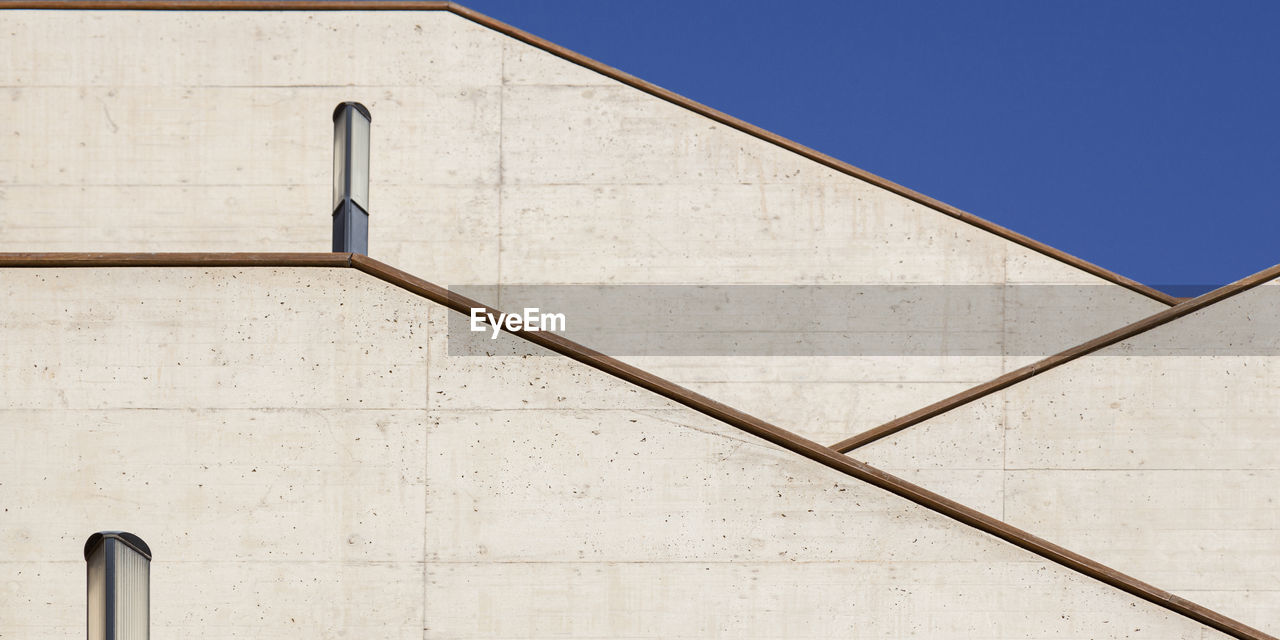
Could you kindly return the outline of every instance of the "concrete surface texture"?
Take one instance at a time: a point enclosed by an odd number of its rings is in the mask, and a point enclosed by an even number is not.
[[[8,105],[0,157],[0,251],[315,251],[330,247],[331,109],[342,100],[359,100],[373,110],[370,248],[373,257],[443,285],[600,283],[737,284],[1097,284],[1096,299],[1077,301],[1098,310],[1073,322],[1055,351],[1164,308],[1162,304],[1072,267],[447,12],[2,11],[0,17],[8,45],[0,55],[0,78]],[[1015,352],[967,357],[719,358],[645,358],[634,363],[821,441],[832,443],[1021,365]],[[1006,302],[991,329],[1023,323],[1035,308]]]
[[[1280,489],[1280,359],[1274,355],[1275,335],[1269,326],[1280,297],[1280,287],[1271,282],[1067,364],[849,453],[853,457],[884,468],[1111,566],[1273,634],[1280,628]],[[1258,354],[1205,355],[1206,344],[1256,345]],[[1131,355],[1161,350],[1173,355]]]
[[[82,543],[93,530],[123,528],[141,535],[154,550],[152,615],[156,637],[227,638],[359,637],[364,638],[485,637],[1215,638],[1216,632],[564,358],[458,357],[445,353],[444,309],[350,269],[135,269],[0,269],[0,360],[6,363],[0,388],[0,547],[0,637],[80,637],[84,625]]]

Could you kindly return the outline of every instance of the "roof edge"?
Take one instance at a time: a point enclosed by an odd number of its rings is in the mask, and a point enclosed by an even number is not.
[[[49,10],[136,10],[153,11],[176,10],[201,11],[328,11],[451,10],[456,9],[449,0],[0,0],[0,9]]]
[[[846,453],[918,424],[1067,363],[1205,308],[1272,280],[1280,276],[1280,263],[1237,281],[1186,301],[1081,344],[1000,376],[991,380],[834,444],[830,448],[842,453]]]
[[[768,422],[553,333],[502,330],[506,332],[666,398],[844,474],[870,484],[1141,599],[1242,640],[1278,640],[1277,638],[1191,601],[1161,589],[952,500]],[[121,267],[278,267],[321,266],[354,268],[380,280],[458,312],[469,314],[471,309],[483,309],[495,315],[498,310],[361,254],[339,253],[229,253],[0,253],[0,268]],[[1272,269],[1280,275],[1280,264]]]
[[[314,11],[337,10],[408,10],[447,11],[632,87],[752,136],[788,150],[810,160],[898,195],[1110,282],[1170,306],[1178,304],[1178,298],[950,205],[779,135],[759,127],[485,15],[449,1],[421,0],[301,0],[292,2],[280,0],[56,0],[49,2],[27,0],[0,0],[0,9],[105,10],[261,10]]]
[[[117,267],[351,267],[352,253],[103,253],[0,253],[0,267],[11,268],[94,268]]]

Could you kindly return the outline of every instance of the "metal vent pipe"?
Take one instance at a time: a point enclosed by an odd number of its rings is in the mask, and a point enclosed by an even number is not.
[[[334,131],[333,243],[332,251],[368,254],[369,182],[369,159],[371,114],[365,106],[357,102],[342,102],[333,111]]]
[[[133,534],[120,531],[103,531],[91,535],[84,546],[84,555],[87,565],[87,640],[149,640],[149,566],[152,558],[150,549],[142,539]]]

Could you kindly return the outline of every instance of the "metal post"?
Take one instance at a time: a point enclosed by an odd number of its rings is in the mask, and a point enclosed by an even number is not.
[[[144,540],[133,534],[120,531],[105,531],[93,534],[85,544],[84,554],[87,565],[87,599],[88,603],[87,632],[88,640],[149,640],[149,567],[152,555]]]
[[[343,102],[337,106],[333,114],[334,132],[333,252],[368,253],[369,181],[369,154],[371,115],[367,108],[357,102]]]

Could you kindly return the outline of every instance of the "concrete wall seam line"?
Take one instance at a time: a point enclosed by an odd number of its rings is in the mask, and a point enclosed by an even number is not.
[[[868,483],[1077,572],[1241,640],[1280,640],[1271,635],[1166,591],[926,489],[763,420],[558,335],[544,332],[506,331],[515,336],[654,393],[849,476]],[[62,253],[0,253],[0,268],[171,267],[296,267],[300,266],[354,268],[387,283],[462,313],[478,307],[496,313],[494,309],[364,255],[341,253]],[[1257,281],[1247,286],[1237,283],[1241,291],[1280,274],[1280,265],[1251,277]],[[1217,291],[1195,300],[1197,309],[1211,303],[1204,300]],[[1218,296],[1222,299],[1240,291]],[[1191,307],[1190,302],[1176,308]]]
[[[1171,306],[1179,302],[1178,298],[1148,286],[1002,226],[754,125],[490,17],[452,2],[385,0],[369,0],[365,2],[304,0],[296,2],[273,0],[121,0],[114,2],[98,0],[64,0],[48,3],[25,0],[0,0],[0,9],[105,10],[280,10],[303,11],[346,10],[404,10],[447,11],[668,102],[708,118],[716,122],[788,150],[812,161],[878,187],[1130,290]]]
[[[923,422],[1084,356],[1202,309],[1267,282],[1280,276],[1280,265],[1276,265],[1147,317],[1081,344],[1010,372],[871,429],[831,445],[831,448],[841,453],[846,453]]]

